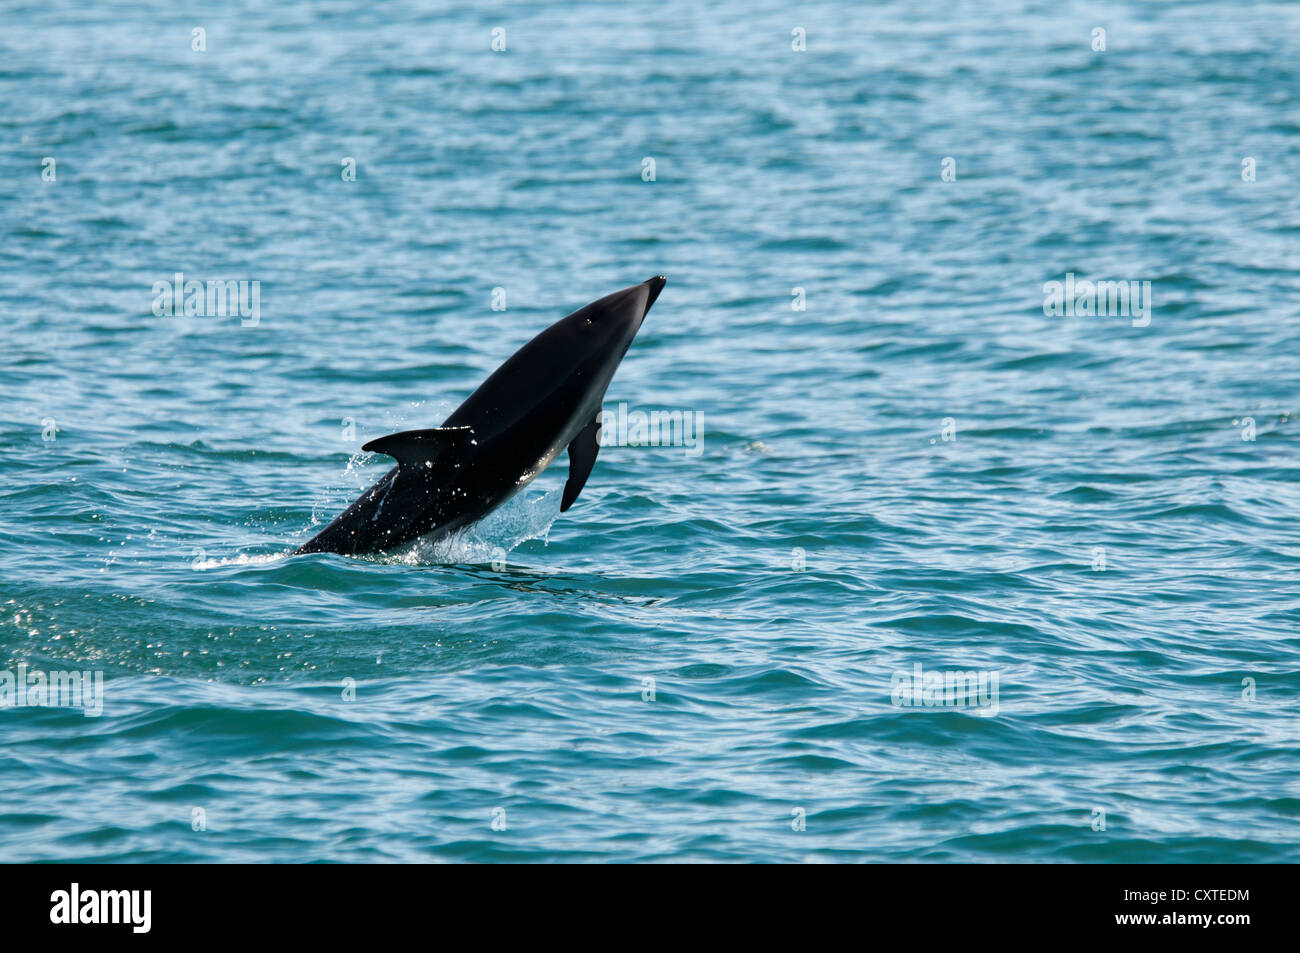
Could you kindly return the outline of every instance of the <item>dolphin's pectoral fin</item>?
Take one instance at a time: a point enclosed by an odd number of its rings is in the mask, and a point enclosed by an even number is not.
[[[464,445],[473,441],[473,429],[469,427],[449,427],[431,429],[406,431],[383,436],[370,441],[361,448],[365,452],[382,453],[394,458],[401,468],[429,468],[443,452],[452,447]]]
[[[599,409],[595,417],[575,438],[568,447],[570,473],[563,492],[561,512],[567,511],[580,494],[590,474],[598,453],[601,413]]]

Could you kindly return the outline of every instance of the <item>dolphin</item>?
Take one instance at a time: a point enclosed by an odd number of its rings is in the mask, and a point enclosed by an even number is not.
[[[570,472],[562,494],[561,513],[571,507],[587,481],[597,456],[603,399],[609,383],[667,278],[658,276],[590,303],[539,333],[489,376],[438,428],[398,432],[369,441],[361,450],[391,456],[398,463],[318,534],[296,550],[293,555],[327,552],[349,555],[380,554],[393,551],[423,537],[440,538],[479,519],[521,491],[567,447]]]

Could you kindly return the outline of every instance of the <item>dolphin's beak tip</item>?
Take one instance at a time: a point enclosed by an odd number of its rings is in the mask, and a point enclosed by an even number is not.
[[[650,278],[644,283],[648,289],[648,299],[645,306],[645,312],[648,312],[650,308],[654,303],[665,285],[667,280],[666,276],[661,275]]]

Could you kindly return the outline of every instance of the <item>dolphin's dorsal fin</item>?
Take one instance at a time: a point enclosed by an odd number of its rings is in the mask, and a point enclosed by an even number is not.
[[[431,467],[438,457],[449,448],[473,442],[473,427],[464,426],[405,431],[383,436],[370,441],[361,448],[364,452],[381,453],[393,457],[401,467],[422,469]]]
[[[561,512],[567,511],[581,492],[590,474],[598,453],[600,423],[602,410],[598,409],[594,418],[575,438],[568,447],[570,473],[563,492]]]

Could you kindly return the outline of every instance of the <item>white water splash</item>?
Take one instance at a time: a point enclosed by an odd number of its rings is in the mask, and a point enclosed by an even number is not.
[[[356,558],[414,566],[459,564],[466,565],[496,563],[525,541],[538,538],[546,540],[551,527],[560,514],[562,487],[550,491],[519,494],[505,504],[481,519],[447,536],[431,538],[423,537],[401,553],[384,556],[361,556]],[[293,555],[293,550],[268,554],[240,554],[222,558],[196,558],[190,565],[195,571],[202,571],[231,566],[253,566],[269,564]]]
[[[192,562],[192,568],[198,571],[202,571],[229,566],[240,566],[261,565],[273,562],[287,557],[290,553],[282,552],[281,553],[261,554],[251,555],[242,553],[231,557],[207,559],[197,559]]]
[[[431,540],[427,537],[417,540],[410,550],[385,560],[410,565],[483,564],[504,560],[506,554],[527,540],[539,538],[546,540],[551,527],[560,514],[561,488],[546,492],[530,494],[522,493],[480,520],[449,535]]]

